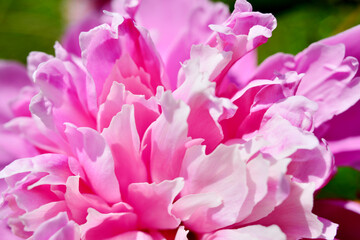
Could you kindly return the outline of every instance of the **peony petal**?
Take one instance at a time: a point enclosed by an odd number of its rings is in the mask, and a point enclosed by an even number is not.
[[[100,107],[98,114],[98,130],[103,132],[103,129],[108,127],[112,119],[117,113],[121,111],[124,104],[129,104],[134,106],[136,128],[139,133],[140,138],[142,138],[146,130],[149,126],[159,115],[158,103],[155,98],[145,99],[145,97],[140,95],[135,95],[130,92],[125,90],[125,86],[121,83],[113,82],[109,93],[107,96],[106,100]],[[143,117],[146,116],[146,118]]]
[[[319,109],[315,115],[315,126],[317,127],[325,121],[330,119],[334,116],[346,110],[359,100],[356,93],[360,92],[360,78],[354,78],[358,68],[358,62],[355,58],[349,57],[345,58],[345,49],[344,45],[326,46],[319,44],[313,44],[303,52],[297,55],[295,59],[297,63],[296,71],[300,73],[306,73],[300,84],[296,95],[303,95],[319,104]],[[317,81],[312,80],[317,78]]]
[[[207,145],[207,152],[211,152],[223,140],[223,133],[218,121],[232,117],[237,107],[231,103],[229,99],[223,98],[219,98],[215,96],[215,84],[211,82],[214,74],[216,75],[226,65],[229,60],[230,54],[219,51],[206,45],[200,45],[192,47],[191,55],[191,59],[186,62],[182,69],[185,75],[185,79],[182,85],[176,90],[173,92],[175,97],[184,101],[190,106],[191,111],[187,120],[189,127],[189,135],[193,138],[200,138],[204,139],[204,144]]]
[[[280,240],[287,240],[286,236],[277,225],[272,225],[267,227],[259,225],[253,225],[251,226],[244,227],[237,229],[230,229],[220,230],[212,234],[205,237],[204,240],[245,240],[249,239],[256,240],[271,240],[275,239]]]
[[[128,185],[132,183],[141,182],[146,182],[148,177],[147,174],[147,170],[144,163],[141,158],[139,136],[136,129],[134,111],[134,106],[130,105],[124,105],[122,109],[112,120],[109,127],[104,129],[102,134],[109,145],[114,159],[115,173],[119,182],[121,192],[124,197],[127,195]]]
[[[99,133],[92,129],[88,128],[77,128],[70,124],[66,124],[66,135],[72,148],[73,152],[78,159],[83,168],[89,182],[91,185],[94,192],[96,193],[109,203],[115,203],[121,200],[120,193],[119,184],[115,174],[114,160],[111,154],[111,151],[104,138]]]
[[[287,120],[294,126],[307,131],[312,131],[314,127],[313,126],[313,118],[314,114],[318,108],[318,106],[315,102],[311,101],[306,98],[302,96],[293,96],[287,98],[280,102],[274,104],[268,109],[264,115],[262,120],[262,124],[268,121],[273,117],[279,115],[283,118]]]
[[[179,227],[174,240],[188,240],[187,236],[189,232],[189,230],[185,230],[184,226],[179,226]]]
[[[167,180],[162,182],[158,184],[152,183],[153,184],[143,183],[133,183],[129,185],[128,202],[133,206],[135,211],[139,217],[140,225],[143,227],[153,229],[172,229],[177,228],[181,221],[171,213],[172,203],[183,187],[184,183],[182,178],[177,178],[173,180]]]
[[[228,7],[220,2],[215,3],[206,0],[194,1],[189,0],[179,1],[155,0],[149,0],[147,1],[142,1],[135,17],[136,22],[148,29],[151,36],[164,62],[170,81],[166,86],[170,85],[169,89],[175,90],[176,86],[178,72],[181,66],[180,63],[189,58],[190,49],[193,44],[197,44],[205,41],[210,36],[211,31],[208,27],[209,24],[221,24],[229,15]]]
[[[60,212],[58,215],[47,221],[42,223],[37,229],[32,237],[37,240],[60,240],[64,239],[75,240],[80,240],[78,229],[78,226],[73,222],[68,220],[68,218],[65,212]]]
[[[41,94],[37,95],[38,101],[32,100],[30,107],[31,112],[42,120],[47,127],[54,129],[56,127],[61,134],[64,130],[63,123],[70,122],[79,126],[85,126],[94,127],[94,120],[83,106],[79,97],[82,96],[83,105],[87,105],[85,104],[86,97],[81,94],[78,96],[76,87],[74,85],[75,80],[73,78],[78,78],[80,81],[83,74],[80,69],[74,70],[74,66],[57,58],[54,58],[40,65],[34,74],[35,83],[41,88]],[[46,108],[40,108],[39,103],[44,102]],[[81,89],[82,92],[85,89]]]
[[[86,223],[87,209],[92,208],[104,213],[111,212],[111,208],[103,199],[96,195],[89,193],[84,193],[80,192],[80,183],[81,179],[77,176],[72,176],[68,178],[66,185],[65,199],[68,209],[70,210],[71,216],[77,223],[82,224]]]
[[[123,233],[116,236],[112,238],[106,238],[106,240],[155,240],[151,236],[146,233],[139,231],[128,231],[130,232]]]
[[[32,51],[34,52],[30,52],[27,58],[27,69],[28,75],[32,77],[34,73],[37,69],[41,63],[44,63],[53,58],[55,58],[54,57],[48,54],[42,52]]]
[[[319,146],[319,141],[313,134],[293,126],[290,122],[286,120],[279,116],[275,116],[263,125],[260,129],[260,133],[263,134],[265,139],[270,143],[263,151],[269,153],[278,159],[286,158],[287,157],[294,153],[299,149],[314,149]]]
[[[152,124],[148,129],[143,140],[142,148],[147,147],[151,153],[147,156],[143,152],[143,158],[146,163],[150,165],[150,170],[152,181],[158,183],[167,179],[173,179],[179,175],[182,160],[185,153],[185,144],[187,140],[188,125],[186,121],[190,111],[189,107],[184,102],[177,100],[175,100],[170,92],[165,92],[161,100],[162,114]]]
[[[105,24],[99,26],[87,32],[80,33],[80,46],[82,50],[82,56],[84,64],[95,83],[97,96],[100,96],[103,90],[104,81],[107,79],[117,60],[123,55],[128,54],[136,64],[139,67],[143,68],[151,77],[151,86],[154,93],[156,88],[161,82],[164,74],[161,61],[146,30],[134,25],[134,22],[130,19],[125,19],[117,13],[110,14],[112,17],[112,26]]]
[[[7,240],[19,240],[24,239],[15,235],[14,234],[11,230],[9,226],[7,225],[6,221],[2,220],[0,222],[0,234],[2,237],[3,238]]]
[[[12,133],[2,130],[0,130],[0,170],[2,169],[11,162],[15,160],[15,159],[29,157],[37,155],[38,153],[37,149],[32,145],[20,136],[17,134]]]
[[[47,204],[40,206],[39,208],[27,213],[23,214],[20,218],[25,227],[24,228],[25,231],[35,232],[40,226],[43,222],[48,220],[56,216],[60,212],[65,212],[67,209],[65,202],[66,201],[59,201],[57,202],[51,202]]]
[[[131,236],[137,235],[128,233],[137,229],[137,216],[133,213],[113,213],[103,214],[95,210],[90,208],[88,211],[87,222],[80,226],[81,239],[94,240],[98,240],[100,235],[104,239],[110,239],[123,233],[129,234]],[[123,239],[128,239],[127,237]]]
[[[187,195],[194,194],[192,198],[197,202],[206,204],[199,206],[195,211],[191,210],[191,216],[183,215],[184,219],[182,219],[186,227],[197,232],[207,232],[234,224],[237,220],[240,211],[248,193],[248,188],[246,180],[246,169],[245,160],[242,155],[239,144],[230,146],[221,145],[209,155],[205,155],[203,146],[195,146],[188,149],[184,159],[181,174],[185,180],[185,186],[180,194],[186,198]],[[200,195],[201,199],[195,200],[198,194],[204,193],[214,193],[219,196],[222,202],[220,206],[213,201],[206,200]],[[182,211],[190,211],[181,206],[181,197],[174,205],[174,213],[178,212],[180,215]],[[186,207],[194,208],[192,204],[186,203]]]
[[[315,188],[314,184],[301,184],[293,182],[291,184],[291,192],[287,199],[265,218],[264,218],[257,222],[262,225],[267,226],[274,224],[278,225],[285,234],[289,240],[295,240],[301,238],[319,238],[323,237],[324,224],[317,216],[312,213],[313,201],[313,196]],[[328,239],[333,239],[335,234],[333,231],[333,236],[327,235]]]
[[[320,43],[328,45],[335,45],[341,43],[345,45],[345,57],[350,56],[354,57],[360,61],[360,51],[358,47],[358,43],[356,40],[360,34],[360,26],[355,26],[355,27],[336,35],[325,39],[320,41]],[[356,77],[360,76],[360,72],[357,72]]]
[[[0,123],[4,123],[9,120],[13,117],[10,107],[10,102],[16,98],[21,88],[32,85],[31,81],[27,74],[25,67],[20,64],[16,62],[4,61],[0,61],[0,94],[2,99],[0,103]]]
[[[247,53],[251,51],[260,45],[266,42],[268,38],[272,36],[272,32],[276,27],[276,21],[273,15],[269,14],[264,14],[257,12],[251,12],[251,5],[245,0],[238,0],[235,4],[235,10],[223,25],[210,25],[210,27],[214,32],[207,42],[210,46],[218,48],[219,50],[230,51],[233,53],[231,61],[227,66],[217,77],[215,81],[221,82],[224,77],[234,63]]]

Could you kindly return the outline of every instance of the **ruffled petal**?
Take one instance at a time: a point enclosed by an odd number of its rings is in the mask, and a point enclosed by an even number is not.
[[[87,177],[87,180],[90,184],[94,192],[96,193],[109,203],[114,203],[119,202],[121,198],[119,184],[115,174],[114,162],[111,151],[104,138],[99,133],[92,129],[88,128],[77,128],[71,124],[67,124],[65,132],[71,146],[74,155],[75,155],[82,166]]]

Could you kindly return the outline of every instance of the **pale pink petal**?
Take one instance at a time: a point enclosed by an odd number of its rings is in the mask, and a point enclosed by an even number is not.
[[[185,230],[184,226],[179,226],[179,227],[174,240],[188,240],[187,236],[189,232],[189,230]]]
[[[295,56],[283,54],[277,54],[264,61],[259,68],[253,79],[262,78],[272,79],[278,75],[282,75],[290,71],[295,71],[300,74],[305,74],[296,92],[296,95],[302,95],[318,103],[319,109],[315,114],[314,120],[315,127],[319,127],[321,124],[346,110],[357,102],[359,98],[357,93],[360,87],[359,78],[354,78],[358,68],[358,61],[352,57],[346,57],[345,53],[346,49],[345,45],[340,44],[332,46],[328,46],[321,43],[314,43],[302,52]]]
[[[40,64],[46,62],[54,57],[48,54],[42,52],[32,51],[34,52],[30,52],[27,58],[27,71],[29,76],[32,77],[35,71],[36,71]]]
[[[21,220],[25,227],[24,228],[25,231],[29,231],[34,232],[45,221],[49,220],[51,218],[55,217],[60,212],[65,212],[67,209],[65,202],[66,201],[60,201],[56,202],[51,202],[47,204],[45,204],[34,210],[30,212],[28,212],[20,216],[19,219]]]
[[[284,202],[277,207],[266,217],[256,222],[265,226],[269,226],[274,224],[280,227],[282,231],[286,234],[288,240],[294,240],[302,238],[322,238],[324,233],[328,239],[334,239],[335,232],[330,229],[330,233],[326,232],[328,223],[325,223],[319,219],[316,215],[312,213],[313,203],[313,196],[315,188],[314,184],[301,184],[293,182],[292,181],[290,194]],[[330,237],[331,231],[333,235]]]
[[[80,240],[80,236],[79,227],[75,222],[71,221],[70,222],[55,233],[49,240]]]
[[[273,79],[278,76],[284,74],[284,72],[287,72],[293,70],[296,66],[294,58],[294,56],[289,54],[279,53],[277,53],[273,55],[264,60],[256,70],[256,72],[252,79],[254,80],[259,79]]]
[[[116,235],[115,237],[110,238],[106,238],[106,240],[157,240],[153,238],[148,234],[140,231],[130,231],[128,232]],[[98,238],[93,238],[96,239]]]
[[[21,158],[34,156],[38,154],[38,151],[28,142],[20,136],[17,134],[12,133],[1,129],[0,132],[0,170],[2,169],[8,164],[16,159]]]
[[[264,14],[257,12],[251,12],[251,5],[245,0],[238,0],[235,4],[235,10],[223,25],[211,25],[210,27],[214,32],[207,42],[211,47],[216,47],[220,50],[233,52],[232,59],[225,69],[217,76],[216,81],[221,82],[224,77],[232,65],[243,56],[260,45],[266,42],[269,37],[271,37],[272,33],[276,26],[276,21],[272,14]]]
[[[69,221],[68,217],[65,212],[60,212],[59,214],[51,219],[48,220],[40,225],[34,233],[32,237],[35,240],[65,240],[65,236],[67,240],[80,240],[80,238],[78,230],[78,226],[71,221]]]
[[[19,117],[12,120],[6,123],[4,127],[9,131],[19,135],[24,138],[34,146],[47,152],[62,153],[66,153],[70,152],[68,144],[62,136],[50,129],[46,127],[40,119],[35,116],[31,118],[27,117]],[[38,106],[46,110],[46,106],[42,105],[41,98]],[[34,97],[33,100],[38,100],[38,99]]]
[[[58,154],[44,154],[29,158],[19,159],[13,162],[4,168],[0,173],[0,178],[8,178],[14,176],[17,174],[25,173],[28,175],[32,173],[36,174],[41,173],[47,173],[40,178],[46,177],[47,181],[46,182],[42,182],[42,184],[65,184],[67,177],[71,174],[68,165],[68,160],[67,156],[62,155]],[[33,187],[37,186],[36,182],[32,182]]]
[[[11,230],[9,226],[7,225],[6,221],[2,220],[0,222],[0,234],[2,237],[3,238],[7,240],[19,240],[24,239],[20,237],[15,235],[14,234]]]
[[[177,178],[178,179],[164,181],[158,184],[152,183],[153,184],[143,183],[133,183],[129,185],[128,201],[138,215],[141,226],[152,229],[172,229],[176,228],[180,224],[180,220],[171,213],[172,207],[172,203],[183,187],[183,179]]]
[[[128,185],[132,183],[142,182],[146,182],[148,178],[147,174],[147,170],[144,163],[141,158],[140,147],[140,140],[137,132],[134,113],[134,106],[130,105],[124,105],[122,109],[112,120],[109,127],[104,129],[102,133],[110,148],[114,159],[115,173],[119,182],[121,192],[124,197],[127,195]]]
[[[294,177],[293,181],[304,182],[311,182],[315,183],[317,189],[322,188],[330,179],[334,173],[334,158],[330,150],[325,148],[324,146],[320,146],[311,150],[307,149],[301,149],[294,153],[291,157],[292,161],[288,167],[288,174],[290,174]]]
[[[264,137],[270,144],[263,149],[263,151],[269,153],[278,159],[286,158],[287,157],[294,153],[299,149],[314,149],[318,147],[319,143],[318,139],[311,133],[303,130],[299,128],[295,127],[288,121],[279,116],[275,116],[268,121],[260,128],[260,133],[264,135]]]
[[[247,239],[256,240],[287,240],[286,236],[277,225],[272,225],[267,227],[259,225],[251,225],[253,226],[249,226],[237,229],[230,229],[220,230],[216,232],[213,234],[207,236],[202,240],[249,240]]]
[[[83,107],[76,90],[71,72],[68,71],[66,63],[57,58],[54,58],[40,65],[34,74],[35,83],[41,88],[41,94],[38,95],[39,100],[37,101],[32,100],[30,107],[31,112],[42,120],[46,126],[55,130],[55,126],[61,134],[64,130],[63,123],[70,122],[79,126],[85,126],[94,127],[94,120]],[[40,107],[43,101],[46,107]]]
[[[268,109],[264,115],[262,120],[262,124],[268,121],[273,117],[279,115],[283,118],[287,120],[294,126],[308,131],[312,131],[314,127],[313,124],[313,118],[314,114],[318,108],[318,105],[314,102],[302,96],[293,96],[287,98],[280,102],[274,104]]]
[[[94,194],[88,193],[84,193],[80,192],[80,183],[82,184],[81,188],[85,188],[83,180],[76,176],[70,176],[66,184],[66,191],[64,196],[67,206],[70,211],[72,219],[74,219],[77,223],[82,224],[86,222],[87,211],[90,207],[104,213],[111,212],[111,208],[103,199],[98,196]]]
[[[314,44],[294,58],[297,64],[296,71],[300,73],[306,73],[300,84],[296,94],[305,96],[311,100],[317,102],[319,105],[319,109],[315,115],[315,126],[317,127],[324,122],[332,118],[333,116],[343,112],[357,102],[359,98],[357,94],[360,90],[360,78],[354,78],[358,68],[358,62],[355,58],[349,57],[345,58],[345,49],[344,45],[326,46],[319,44]],[[317,82],[313,80],[317,78]]]
[[[320,41],[320,43],[328,45],[335,45],[341,43],[345,45],[345,57],[350,56],[354,57],[360,61],[360,51],[358,45],[357,39],[360,34],[360,26],[356,26],[352,28],[334,36],[325,39]],[[356,76],[360,76],[359,70],[356,74]]]
[[[38,92],[38,90],[33,86],[26,86],[22,88],[18,94],[10,103],[10,107],[14,117],[31,117],[31,113],[29,109],[29,107],[31,100]]]
[[[141,0],[114,0],[110,1],[106,0],[100,0],[100,2],[110,2],[111,6],[111,9],[116,12],[121,14],[123,16],[134,18],[134,16],[138,10]]]
[[[187,228],[199,232],[207,232],[234,224],[238,221],[238,216],[245,201],[248,192],[248,188],[246,180],[246,164],[238,145],[229,146],[221,145],[209,155],[205,155],[203,146],[195,146],[188,149],[185,156],[180,177],[181,175],[185,180],[185,186],[181,193],[184,199],[180,198],[174,205],[174,214],[183,216],[182,220]],[[212,193],[219,196],[220,203],[214,204],[215,199],[205,199],[199,194]],[[195,208],[187,203],[182,204],[182,201],[186,201],[190,196],[194,202],[199,201],[200,204]],[[189,206],[192,210],[189,212],[191,216],[182,214],[183,211],[188,211]],[[196,200],[197,196],[203,199]]]
[[[136,95],[144,95],[147,99],[154,95],[153,89],[151,85],[151,76],[142,69],[138,67],[134,61],[128,54],[124,54],[116,61],[112,69],[103,86],[102,94],[99,97],[100,103],[103,103],[106,99],[109,93],[112,86],[115,82],[121,83],[125,86],[126,90],[127,90]]]
[[[321,187],[326,183],[333,172],[333,166],[334,164],[332,154],[323,145],[322,147],[316,137],[311,133],[294,126],[288,121],[276,115],[262,126],[259,132],[263,134],[265,138],[270,144],[262,150],[278,158],[283,158],[290,157],[292,161],[289,166],[288,170],[288,174],[292,175],[295,179],[294,180],[302,182],[314,182],[317,189]]]
[[[57,42],[56,42],[54,47],[55,51],[55,56],[62,61],[67,72],[67,74],[65,77],[73,90],[68,92],[70,92],[76,95],[82,107],[84,112],[91,118],[95,117],[98,109],[95,86],[94,82],[87,76],[86,70],[82,63],[82,59],[69,53]]]
[[[129,234],[131,236],[137,235],[135,234],[133,235],[128,232],[135,231],[137,228],[137,216],[133,213],[111,213],[103,214],[95,210],[90,208],[88,211],[87,222],[80,226],[81,239],[94,240],[98,240],[100,235],[104,239],[110,239],[123,233]],[[126,239],[131,239],[127,238],[123,238]]]
[[[267,190],[266,194],[260,201],[256,202],[252,209],[251,214],[244,219],[238,224],[241,225],[248,224],[256,221],[266,216],[273,211],[275,207],[279,205],[289,196],[290,188],[290,182],[288,177],[286,174],[288,165],[290,161],[289,159],[283,159],[277,160],[277,159],[266,156],[266,160],[270,161],[270,166],[267,174],[268,176],[266,184]],[[257,175],[250,176],[255,180],[252,181],[259,183],[261,178]],[[262,185],[256,187],[264,188],[264,186]],[[259,193],[263,193],[261,191],[257,190]]]
[[[187,134],[188,132],[188,125],[186,121],[190,111],[189,107],[183,102],[179,100],[175,100],[170,92],[165,92],[161,100],[160,104],[162,108],[162,113],[151,125],[145,134],[142,144],[142,148],[146,147],[148,152],[143,152],[143,158],[146,164],[149,164],[151,177],[152,181],[158,183],[164,180],[173,179],[179,176],[180,169],[184,154],[185,154],[185,145],[188,140]]]
[[[78,128],[67,123],[65,132],[73,151],[82,166],[87,177],[87,180],[90,184],[94,192],[96,193],[109,203],[114,203],[121,200],[120,193],[119,184],[115,174],[115,169],[114,162],[111,151],[104,138],[99,133],[92,129],[88,128]]]

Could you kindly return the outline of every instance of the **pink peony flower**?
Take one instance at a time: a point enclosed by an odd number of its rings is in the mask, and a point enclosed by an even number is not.
[[[3,128],[28,147],[19,149],[19,144],[8,162],[18,158],[0,171],[0,178],[6,181],[7,189],[3,191],[1,202],[2,233],[9,239],[177,239],[287,239],[316,238],[333,239],[336,233],[337,225],[312,213],[314,192],[326,184],[333,171],[333,158],[327,147],[318,139],[321,126],[338,114],[345,112],[357,101],[357,60],[340,45],[333,46],[317,43],[295,57],[278,55],[272,57],[256,70],[254,49],[267,41],[276,26],[276,20],[272,15],[253,12],[250,4],[244,0],[237,0],[234,11],[230,16],[223,4],[204,1],[195,2],[185,1],[148,0],[144,1],[117,1],[103,17],[95,16],[94,28],[85,21],[68,32],[63,45],[55,44],[55,56],[34,52],[28,56],[28,73],[34,81],[31,85],[24,68],[13,73],[8,69],[0,72],[1,84],[5,84],[4,79],[16,79],[18,73],[23,73],[14,89],[25,86],[23,92],[5,113]],[[72,44],[84,26],[90,29],[80,34],[79,45]],[[4,104],[15,96],[9,91]],[[4,142],[4,150],[12,144]],[[340,93],[345,97],[338,102]],[[30,107],[31,115],[24,110]]]

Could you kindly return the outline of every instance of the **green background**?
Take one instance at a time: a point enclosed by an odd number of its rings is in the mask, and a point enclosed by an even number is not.
[[[276,0],[251,0],[254,10],[274,14],[278,21],[278,26],[269,41],[258,49],[260,62],[268,56],[278,52],[283,52],[295,54],[307,47],[311,43],[326,37],[336,34],[360,23],[360,5],[359,1],[329,0],[302,1]],[[65,2],[60,0],[42,0],[38,1],[28,0],[0,0],[0,59],[12,59],[25,63],[29,51],[43,51],[52,54],[55,41],[60,39],[66,26],[65,15]],[[350,168],[340,168],[331,182],[318,194],[318,198],[331,198],[360,199],[360,173]],[[232,8],[234,1],[223,0]]]

